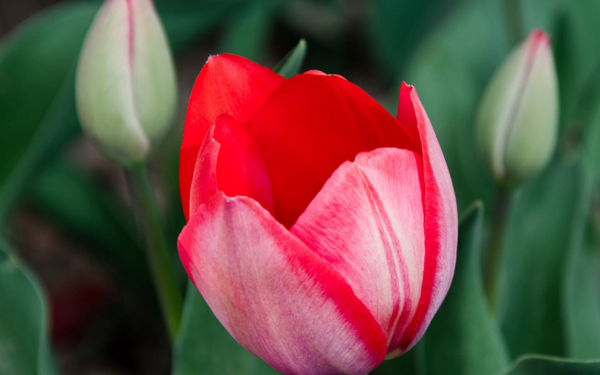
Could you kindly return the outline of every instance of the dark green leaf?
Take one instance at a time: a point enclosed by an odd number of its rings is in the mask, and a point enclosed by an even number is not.
[[[496,321],[490,314],[484,292],[481,277],[481,263],[480,259],[482,246],[481,239],[482,234],[483,208],[480,202],[475,202],[467,212],[460,225],[456,268],[451,287],[445,300],[433,319],[426,333],[424,343],[419,348],[423,353],[425,368],[421,375],[453,374],[464,375],[496,374],[501,371],[507,369],[509,364],[507,352]]]
[[[505,258],[504,266],[505,278],[502,284],[503,309],[500,315],[503,319],[502,327],[510,352],[513,357],[528,353],[536,353],[554,355],[563,355],[565,347],[561,309],[562,282],[561,277],[572,237],[573,223],[580,222],[581,211],[579,202],[582,186],[582,177],[581,170],[576,164],[557,161],[546,170],[541,176],[522,188],[515,197],[510,215],[504,244]]]
[[[10,251],[6,243],[0,238],[0,374],[36,375],[56,375],[55,365],[51,354],[48,332],[47,304],[38,283],[25,266]]]
[[[565,263],[563,291],[563,312],[567,353],[571,358],[586,359],[600,359],[600,286],[597,279],[600,262],[600,255],[591,235],[586,236],[587,222],[594,191],[594,185],[591,173],[584,173],[576,214],[573,221],[567,261]]]
[[[511,370],[505,373],[505,375],[594,375],[600,373],[600,361],[576,361],[567,359],[541,356],[526,356],[519,359]]]
[[[174,349],[174,375],[212,375],[216,374],[223,375],[264,375],[279,374],[264,362],[240,346],[229,334],[216,318],[193,284],[189,282],[182,318],[181,326]]]
[[[78,3],[58,7],[31,20],[11,34],[0,51],[0,122],[3,134],[0,138],[0,147],[3,156],[0,162],[0,221],[4,219],[13,200],[20,191],[23,184],[52,150],[56,149],[77,131],[77,123],[74,106],[74,63],[78,55],[80,46],[90,23],[98,7],[95,3]]]
[[[299,73],[303,63],[306,55],[307,45],[305,40],[301,39],[297,45],[275,66],[273,70],[284,77],[289,78]]]

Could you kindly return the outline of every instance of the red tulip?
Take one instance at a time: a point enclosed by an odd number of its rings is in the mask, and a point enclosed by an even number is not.
[[[414,88],[403,83],[401,89],[398,116],[396,120],[362,90],[339,76],[310,71],[287,80],[270,70],[231,54],[211,57],[198,76],[190,98],[181,153],[180,181],[182,202],[188,222],[178,239],[179,254],[188,274],[221,323],[239,343],[283,374],[366,374],[384,360],[407,351],[420,339],[446,294],[453,276],[457,241],[457,215],[453,186],[438,142]]]

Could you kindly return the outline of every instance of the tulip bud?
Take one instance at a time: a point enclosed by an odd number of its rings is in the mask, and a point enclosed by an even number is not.
[[[481,102],[477,122],[477,128],[479,145],[488,162],[495,177],[500,183],[511,186],[518,184],[532,177],[546,166],[554,151],[557,137],[558,115],[558,91],[556,74],[550,42],[548,35],[539,30],[534,30],[526,41],[514,50],[488,86]]]
[[[78,66],[76,88],[77,109],[81,123],[86,133],[97,141],[106,154],[125,166],[130,166],[143,161],[168,129],[176,107],[176,77],[172,58],[166,37],[151,0],[107,0],[98,13],[85,40]]]

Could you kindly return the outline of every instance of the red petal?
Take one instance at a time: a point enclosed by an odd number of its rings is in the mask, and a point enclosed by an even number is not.
[[[292,228],[291,232],[330,263],[350,285],[358,297],[369,309],[387,336],[388,351],[394,351],[409,339],[402,334],[416,311],[422,284],[424,255],[424,242],[421,155],[409,150],[390,148],[382,148],[370,152],[359,154],[354,163],[346,162],[337,169]]]
[[[180,157],[180,191],[184,213],[188,219],[189,194],[194,166],[197,158],[198,150],[209,128],[220,114],[229,114],[244,125],[253,118],[266,99],[285,79],[269,69],[256,64],[244,58],[227,54],[210,57],[202,69],[193,87],[188,107]]]
[[[247,197],[227,198],[219,193],[198,209],[181,233],[178,243],[180,256],[188,274],[219,320],[241,345],[263,359],[282,374],[314,375],[329,374],[347,374],[364,375],[382,362],[386,350],[385,336],[362,301],[358,300],[344,279],[329,265],[291,234],[257,203]]]
[[[423,159],[424,187],[425,241],[425,271],[421,291],[421,296],[417,311],[409,329],[411,339],[408,346],[401,350],[407,350],[415,344],[425,332],[433,316],[441,304],[450,286],[455,266],[458,229],[458,222],[455,196],[450,175],[444,157],[430,122],[414,88],[403,83],[401,87],[398,114],[398,120],[404,124],[412,132],[416,129],[420,137]]]
[[[388,146],[417,150],[408,133],[376,101],[355,85],[339,77],[310,74],[304,74],[291,78],[271,95],[252,122],[251,131],[259,146],[271,181],[276,216],[280,222],[289,227],[293,224],[334,171],[345,161],[354,159],[358,153]]]
[[[270,184],[259,150],[247,129],[243,127],[232,117],[228,115],[220,115],[209,131],[198,155],[190,191],[190,214],[192,214],[199,205],[205,202],[219,190],[229,197],[240,196],[246,196],[254,199],[273,214],[273,203]]]

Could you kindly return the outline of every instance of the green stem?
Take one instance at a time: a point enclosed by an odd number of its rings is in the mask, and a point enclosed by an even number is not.
[[[521,0],[505,0],[505,13],[510,46],[513,47],[519,44],[523,37],[523,24],[521,8]]]
[[[175,339],[180,321],[182,304],[180,291],[176,283],[166,240],[153,193],[149,180],[146,166],[142,164],[128,170],[127,175],[132,197],[132,203],[135,215],[142,232],[145,241],[148,261],[152,272],[155,285],[164,318],[172,341]]]
[[[489,246],[489,250],[484,275],[484,284],[486,293],[491,311],[496,315],[498,307],[498,297],[501,266],[505,233],[510,210],[511,192],[505,188],[499,186],[496,196],[493,212],[491,234]]]

